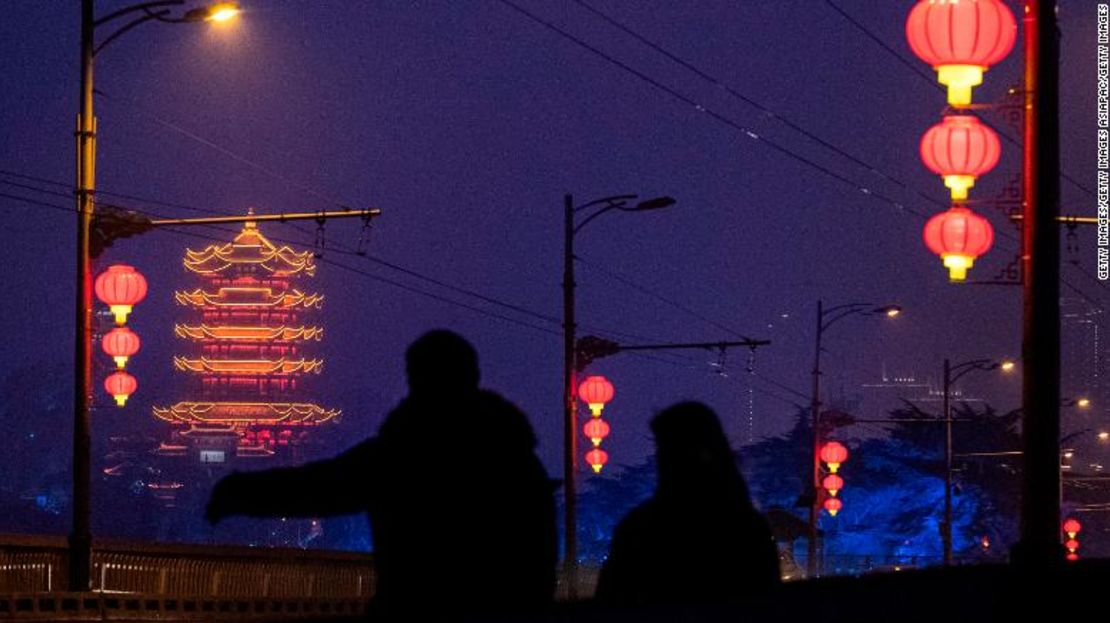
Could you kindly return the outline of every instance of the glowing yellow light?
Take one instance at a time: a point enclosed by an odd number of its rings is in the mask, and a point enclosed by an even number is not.
[[[1016,364],[1012,361],[1007,360],[1002,362],[1000,366],[1001,370],[1008,372],[1012,371],[1015,368]]]
[[[1063,456],[1064,456],[1065,459],[1069,459],[1073,458],[1074,454],[1073,452],[1069,451],[1070,452],[1065,452]]]
[[[117,369],[121,370],[125,369],[128,360],[128,356],[119,355],[121,356],[113,356],[113,359],[117,365]]]
[[[1081,408],[1085,408],[1089,406],[1091,401],[1087,398],[1084,397],[1077,400],[1076,405]]]
[[[836,474],[841,464],[839,463],[827,463],[828,468],[830,472],[831,473]]]
[[[229,2],[213,4],[208,10],[207,21],[220,22],[225,22],[230,20],[239,15],[241,10],[237,3]]]
[[[886,315],[891,318],[896,317],[900,314],[901,310],[897,308],[891,308],[886,311]]]
[[[132,305],[111,305],[110,310],[113,314],[117,325],[122,326],[126,323],[127,316],[132,310]]]
[[[1103,441],[1110,439],[1110,432],[1103,431],[1098,433],[1098,438]]]
[[[603,465],[599,464],[590,465],[595,473],[600,473],[602,469]]]
[[[950,281],[956,282],[966,280],[967,270],[972,267],[974,258],[969,256],[952,254],[947,254],[942,256],[944,266],[949,269]]]
[[[114,397],[116,404],[120,407],[124,407],[129,396],[126,394],[115,394]]]
[[[968,190],[975,185],[975,176],[965,175],[947,175],[943,177],[945,184],[950,190],[950,194],[953,201],[965,201],[968,197]]]
[[[948,87],[948,103],[955,107],[966,107],[970,105],[972,100],[972,88],[982,83],[984,67],[973,65],[942,65],[937,68],[938,82]]]

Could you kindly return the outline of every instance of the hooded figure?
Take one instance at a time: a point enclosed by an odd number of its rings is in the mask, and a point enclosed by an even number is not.
[[[524,413],[498,395],[480,389],[477,356],[472,346],[457,334],[443,330],[427,333],[411,345],[405,356],[410,394],[387,417],[377,434],[337,457],[295,468],[231,474],[216,485],[206,513],[213,523],[234,513],[259,517],[288,516],[324,516],[366,511],[370,521],[377,575],[375,605],[380,613],[402,615],[475,613],[534,610],[549,604],[554,588],[557,551],[553,486],[534,451],[537,442]]]
[[[615,529],[608,557],[601,571],[596,595],[599,600],[619,605],[717,603],[733,601],[763,593],[779,584],[778,554],[768,523],[753,507],[746,485],[736,466],[735,459],[715,413],[702,403],[686,402],[672,406],[654,418],[651,424],[657,448],[658,485],[654,496],[631,511]]]

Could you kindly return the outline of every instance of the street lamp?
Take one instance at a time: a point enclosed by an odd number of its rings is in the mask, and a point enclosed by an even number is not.
[[[807,554],[807,576],[811,578],[816,577],[817,571],[816,559],[817,555],[817,520],[819,512],[818,492],[821,488],[820,429],[820,372],[823,333],[833,324],[849,316],[855,315],[874,316],[879,315],[891,318],[898,316],[902,310],[899,305],[876,305],[872,303],[855,303],[839,305],[825,310],[822,301],[818,300],[817,304],[815,350],[814,364],[812,371],[811,419],[812,431],[812,473],[808,475],[809,484],[807,488],[809,505],[809,534]]]
[[[974,369],[987,371],[1000,369],[1005,372],[1011,372],[1015,367],[1014,362],[1007,360],[978,359],[968,361],[952,366],[947,358],[944,361],[943,378],[943,415],[945,426],[945,488],[944,519],[941,527],[943,546],[943,565],[950,566],[952,562],[952,510],[953,434],[952,425],[953,421],[950,402],[950,386],[957,380]]]
[[[563,281],[564,317],[564,496],[564,564],[567,572],[568,596],[573,597],[575,592],[576,548],[576,492],[575,481],[577,453],[576,390],[576,325],[575,320],[574,237],[588,224],[603,214],[614,211],[633,212],[642,212],[666,208],[675,204],[675,198],[664,196],[629,204],[638,197],[634,194],[610,196],[575,206],[572,194],[566,194],[564,204],[564,274]],[[576,217],[591,209],[595,210],[576,223]]]
[[[114,11],[100,18],[94,16],[94,0],[81,0],[81,84],[77,131],[77,185],[75,191],[77,206],[75,375],[73,461],[73,524],[69,542],[69,590],[76,592],[87,591],[90,586],[91,541],[90,518],[90,440],[91,432],[90,409],[92,378],[92,327],[93,309],[90,238],[94,215],[96,135],[97,125],[93,110],[93,69],[95,56],[114,40],[143,23],[150,21],[173,23],[205,21],[226,21],[239,13],[238,5],[230,2],[214,4],[207,8],[188,11],[180,18],[172,17],[170,7],[185,5],[185,0],[163,0],[140,3]],[[95,29],[113,24],[125,17],[131,18],[98,43]]]

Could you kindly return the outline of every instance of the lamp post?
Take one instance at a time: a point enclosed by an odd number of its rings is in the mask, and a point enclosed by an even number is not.
[[[818,300],[817,304],[814,364],[812,370],[811,418],[812,436],[812,471],[808,476],[809,484],[807,488],[809,503],[809,537],[807,545],[807,576],[811,578],[816,577],[818,571],[817,562],[817,521],[820,510],[819,506],[818,493],[821,487],[820,446],[821,441],[820,426],[820,386],[822,341],[824,332],[833,324],[849,316],[856,315],[882,315],[886,317],[895,317],[902,311],[899,305],[886,305],[880,306],[870,303],[853,303],[840,305],[827,309],[823,308],[823,301]]]
[[[90,409],[92,380],[92,331],[93,307],[90,238],[94,215],[96,139],[97,125],[93,110],[93,80],[94,58],[104,47],[128,31],[148,21],[179,23],[228,20],[239,12],[238,5],[230,2],[218,3],[185,12],[182,17],[172,17],[170,7],[183,5],[186,0],[164,0],[140,3],[114,11],[98,19],[94,14],[94,0],[82,0],[80,42],[81,65],[79,103],[76,138],[77,166],[75,191],[77,207],[75,373],[73,459],[73,514],[72,531],[69,538],[69,590],[86,591],[90,586],[91,540],[90,459],[91,427]],[[125,17],[133,17],[97,44],[95,36],[97,27],[105,26]]]
[[[946,357],[943,369],[943,404],[942,409],[945,426],[945,478],[944,517],[941,529],[943,545],[943,564],[949,567],[952,563],[953,550],[952,541],[952,510],[953,438],[953,421],[950,400],[950,390],[952,383],[973,370],[990,370],[1001,369],[1009,373],[1014,367],[1013,362],[988,359],[976,359],[952,366]]]
[[[576,396],[576,326],[575,315],[574,236],[589,223],[603,214],[616,210],[627,212],[639,212],[665,208],[675,204],[675,199],[665,196],[639,202],[629,207],[628,202],[637,198],[636,194],[616,195],[595,200],[575,207],[572,194],[566,194],[564,200],[564,271],[563,282],[564,322],[564,522],[564,563],[568,587],[568,596],[574,597],[575,592],[576,548],[576,488],[575,484],[577,447]],[[597,209],[576,224],[576,216],[591,208]]]

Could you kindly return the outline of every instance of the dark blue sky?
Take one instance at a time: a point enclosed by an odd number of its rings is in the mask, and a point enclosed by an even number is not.
[[[698,110],[495,0],[460,2],[245,1],[243,18],[229,27],[146,25],[117,41],[97,58],[98,186],[104,190],[229,213],[316,210],[338,203],[383,208],[369,252],[412,270],[552,317],[561,315],[561,211],[564,192],[584,201],[612,194],[673,195],[679,205],[661,213],[607,215],[579,235],[579,311],[585,332],[618,331],[658,342],[733,338],[716,326],[612,279],[610,270],[737,332],[774,341],[755,358],[755,436],[784,431],[800,398],[774,383],[808,393],[815,302],[900,302],[907,312],[894,322],[848,319],[827,335],[826,386],[851,396],[883,370],[935,379],[943,359],[1015,356],[1020,352],[1019,288],[954,286],[920,240],[921,214],[934,214],[946,190],[918,161],[917,140],[940,117],[944,95],[826,4],[815,0],[727,2],[588,2],[728,86],[882,171],[879,176],[818,145],[650,49],[574,2],[521,2],[521,6],[709,110]],[[404,392],[402,357],[405,345],[428,328],[450,326],[473,340],[482,353],[484,381],[526,409],[541,439],[541,454],[553,473],[560,470],[561,339],[555,334],[499,320],[323,264],[312,286],[325,294],[325,372],[313,385],[321,403],[345,409],[344,426],[357,436],[370,432]],[[73,178],[73,126],[78,94],[78,3],[12,2],[0,23],[0,169],[69,184]],[[7,345],[0,372],[38,360],[71,360],[74,219],[61,211],[0,197],[5,226],[0,261],[7,301],[0,322]],[[622,355],[594,364],[618,389],[607,415],[615,430],[606,445],[615,463],[637,463],[651,450],[646,422],[654,411],[679,399],[700,398],[718,409],[734,442],[747,440],[747,352],[735,351],[727,358],[727,379],[713,373],[716,355],[691,352],[672,362]],[[141,389],[125,411],[98,411],[116,424],[152,427],[149,405],[181,400],[183,383],[172,370],[174,289],[190,285],[180,261],[184,248],[207,243],[161,232],[119,242],[102,260],[131,263],[148,275],[152,292],[133,317],[145,347],[133,364]],[[1094,184],[1094,2],[1061,1],[1064,170],[1089,188]],[[912,2],[837,0],[835,4],[922,72],[931,73],[907,48],[902,25]],[[559,327],[412,278],[358,257],[328,253],[329,259],[557,332]],[[984,208],[999,234],[994,250],[972,270],[972,278],[991,278],[1015,253],[1014,231],[997,212]],[[976,102],[995,101],[1020,80],[1020,46],[975,89]],[[1001,165],[971,191],[978,199],[994,197],[1020,168],[1018,146],[1004,142]],[[964,391],[989,397],[1002,409],[1017,407],[1019,381],[977,377]],[[712,112],[855,182],[844,184],[721,122]],[[1106,289],[1069,266],[1065,278],[1094,301],[1106,301]],[[1093,213],[1092,197],[1064,182],[1064,211]],[[335,222],[326,227],[329,244],[355,245],[357,222]],[[114,203],[180,217],[197,215],[178,208],[102,195]],[[72,200],[2,184],[0,191],[70,208]],[[1094,240],[1081,231],[1076,261],[1093,274]],[[313,236],[282,225],[263,231],[311,245]],[[908,207],[901,212],[874,194],[892,198]],[[101,13],[126,4],[104,1]]]

